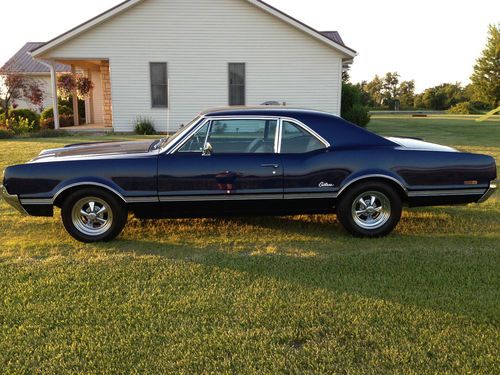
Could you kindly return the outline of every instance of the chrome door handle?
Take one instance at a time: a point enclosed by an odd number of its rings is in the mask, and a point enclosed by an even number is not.
[[[279,167],[279,165],[277,164],[261,164],[261,167],[264,167],[278,169]]]

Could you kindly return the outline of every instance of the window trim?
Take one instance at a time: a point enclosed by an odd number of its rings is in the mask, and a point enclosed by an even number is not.
[[[210,122],[209,129],[205,142],[204,147],[206,146],[213,122],[221,120],[263,120],[276,121],[276,125],[274,149],[274,154],[277,154],[277,137],[279,136],[280,126],[280,121],[279,117],[273,116],[240,116],[236,117],[230,116],[215,116],[213,117],[207,117],[193,129],[185,134],[183,139],[174,147],[166,153],[172,154],[177,152],[184,144],[188,142],[191,137],[208,122]],[[238,154],[246,154],[244,153],[235,153]]]
[[[149,64],[149,78],[151,101],[151,108],[154,109],[168,109],[170,104],[170,95],[168,62],[162,61],[150,61]],[[161,85],[159,84],[154,85],[152,79],[152,68],[153,64],[165,64],[166,83]],[[153,100],[153,86],[161,86],[165,87],[166,91],[166,105],[162,104],[163,105],[154,105]]]
[[[288,122],[293,124],[297,126],[315,138],[321,143],[325,146],[325,149],[332,147],[331,144],[316,132],[306,125],[297,119],[285,117],[280,117],[279,128],[280,132],[279,136],[278,153],[281,154],[282,143],[283,127],[283,122]],[[303,154],[308,153],[304,152]]]
[[[228,62],[227,68],[228,68],[227,72],[228,84],[228,106],[232,107],[237,106],[245,106],[247,101],[247,63],[245,62]],[[230,79],[230,73],[231,75],[230,66],[233,64],[242,64],[244,67],[244,73],[243,80],[244,78],[243,89],[243,104],[231,104],[231,89],[232,85]]]
[[[193,124],[191,129],[187,129],[180,137],[181,139],[175,144],[165,150],[164,153],[169,154],[173,154],[186,143],[187,143],[191,136],[208,122],[220,120],[273,120],[277,121],[277,124],[275,138],[275,154],[281,154],[282,132],[283,122],[285,121],[290,122],[298,126],[324,144],[326,148],[330,148],[333,146],[316,132],[300,121],[294,118],[275,116],[260,116],[256,115],[252,116],[248,116],[202,116],[197,124]],[[206,146],[207,139],[205,143]]]

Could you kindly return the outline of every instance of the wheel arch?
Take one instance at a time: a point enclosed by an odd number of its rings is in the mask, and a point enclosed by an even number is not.
[[[344,193],[348,191],[349,189],[362,183],[373,181],[384,183],[394,188],[394,189],[398,194],[403,202],[408,202],[408,194],[407,190],[405,186],[400,180],[395,177],[384,174],[370,174],[356,177],[351,179],[344,184],[342,186],[337,195],[338,199],[340,199]]]
[[[66,198],[75,191],[87,188],[97,188],[112,194],[117,198],[124,203],[126,203],[126,201],[122,194],[121,194],[115,189],[105,184],[96,182],[86,181],[84,182],[80,182],[69,184],[57,191],[53,198],[53,205],[60,207]]]

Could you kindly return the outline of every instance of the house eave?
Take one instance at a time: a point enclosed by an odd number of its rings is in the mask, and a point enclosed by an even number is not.
[[[54,38],[31,52],[31,55],[35,58],[43,56],[46,52],[75,37],[87,30],[98,25],[145,0],[127,0],[64,33]],[[246,0],[253,5],[317,39],[335,49],[342,54],[344,59],[352,59],[357,56],[357,52],[330,39],[323,35],[317,30],[296,19],[261,0]]]

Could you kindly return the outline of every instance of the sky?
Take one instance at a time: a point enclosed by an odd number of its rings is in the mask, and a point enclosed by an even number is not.
[[[351,81],[371,80],[375,74],[382,75],[389,71],[400,73],[402,80],[415,79],[417,91],[446,82],[457,82],[467,83],[472,72],[474,63],[486,44],[488,24],[500,22],[500,0],[412,0],[266,0],[272,5],[320,31],[336,30],[340,32],[345,44],[359,52],[350,71]],[[121,0],[87,0],[83,1],[53,0],[1,0],[0,11],[3,37],[0,46],[0,66],[27,41],[47,41],[117,4]]]

